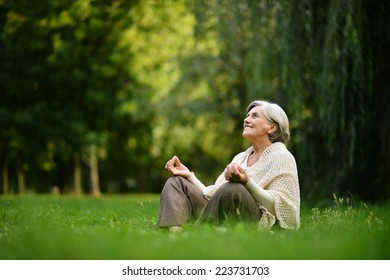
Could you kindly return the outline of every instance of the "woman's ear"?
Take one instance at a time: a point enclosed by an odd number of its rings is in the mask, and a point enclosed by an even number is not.
[[[268,130],[268,134],[271,134],[277,131],[278,127],[279,126],[275,123],[272,123],[270,129]]]

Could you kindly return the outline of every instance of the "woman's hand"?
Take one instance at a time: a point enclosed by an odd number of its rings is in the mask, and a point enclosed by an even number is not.
[[[176,176],[180,176],[185,178],[189,178],[192,174],[186,166],[182,164],[177,156],[174,156],[172,159],[168,160],[168,161],[165,166],[166,169],[174,175]]]
[[[249,179],[247,174],[245,170],[242,167],[235,163],[232,163],[226,167],[224,175],[226,180],[231,182],[240,183],[244,185],[248,182]]]

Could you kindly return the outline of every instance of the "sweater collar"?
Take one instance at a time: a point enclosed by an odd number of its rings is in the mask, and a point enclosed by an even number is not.
[[[285,149],[285,144],[281,142],[276,142],[274,143],[273,143],[264,150],[259,159],[266,157],[266,156],[275,151],[279,151]],[[244,155],[242,159],[242,161],[246,159],[247,156],[251,154],[254,150],[253,146],[250,146],[244,153]]]

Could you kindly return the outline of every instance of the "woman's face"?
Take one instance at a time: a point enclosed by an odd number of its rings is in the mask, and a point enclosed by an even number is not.
[[[270,139],[268,134],[274,132],[276,129],[276,125],[268,122],[264,115],[264,108],[261,106],[256,106],[251,109],[248,113],[246,118],[244,120],[243,127],[244,127],[242,135],[247,138],[256,140],[263,139]]]

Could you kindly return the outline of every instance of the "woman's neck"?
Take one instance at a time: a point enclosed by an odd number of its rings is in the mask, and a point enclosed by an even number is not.
[[[272,143],[272,142],[268,140],[266,141],[256,142],[254,141],[251,143],[254,151],[253,152],[254,155],[261,155],[264,151],[264,150],[268,148]]]
[[[261,156],[265,149],[266,149],[272,144],[269,140],[268,142],[261,143],[257,142],[252,142],[253,152],[248,156],[247,165],[249,167],[253,166],[256,162],[258,162]]]

